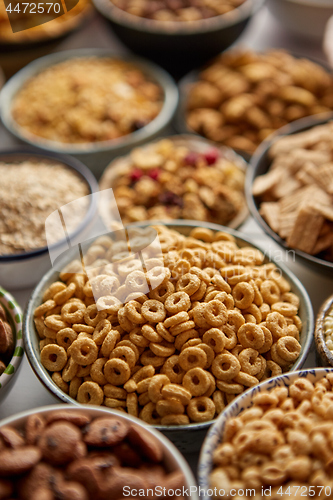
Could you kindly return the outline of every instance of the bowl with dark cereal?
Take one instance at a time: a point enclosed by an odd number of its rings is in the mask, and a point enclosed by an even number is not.
[[[24,352],[23,348],[22,327],[22,311],[12,295],[5,290],[0,285],[0,401],[3,400],[11,385],[20,366]]]
[[[191,490],[191,498],[198,500],[196,483],[188,464],[172,443],[156,430],[147,427],[137,419],[120,411],[93,407],[83,409],[73,406],[53,405],[26,411],[0,421],[1,452],[0,459],[0,491],[3,499],[16,498],[27,500],[41,498],[70,500],[74,498],[82,500],[105,500],[110,498],[117,500],[127,497],[147,497],[152,494],[169,498],[183,498]]]
[[[314,324],[311,304],[302,283],[282,264],[276,265],[265,256],[262,251],[237,232],[217,225],[192,221],[175,221],[158,225],[136,224],[127,226],[122,241],[118,232],[99,237],[91,246],[83,249],[84,272],[80,261],[68,257],[63,261],[59,271],[53,270],[46,274],[34,291],[28,305],[24,325],[24,337],[27,355],[34,371],[42,383],[63,402],[81,405],[92,404],[122,409],[162,431],[183,451],[197,450],[207,430],[215,419],[236,396],[265,379],[301,367],[307,355],[312,339]]]
[[[61,255],[68,247],[68,240],[72,245],[88,234],[97,212],[95,200],[92,195],[98,188],[97,182],[89,170],[76,159],[31,148],[16,148],[15,150],[1,151],[0,156],[0,174],[1,178],[0,193],[0,283],[8,289],[26,288],[35,284],[51,266],[49,251]],[[56,212],[61,207],[66,231]]]

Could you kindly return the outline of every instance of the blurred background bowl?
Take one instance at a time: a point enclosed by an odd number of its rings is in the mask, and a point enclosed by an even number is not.
[[[333,4],[331,0],[268,0],[267,5],[269,9],[275,17],[288,32],[299,37],[311,39],[318,41],[322,40],[329,17],[333,15]]]
[[[135,52],[159,63],[178,78],[190,70],[203,64],[208,60],[234,43],[244,30],[252,16],[259,10],[265,0],[247,0],[239,7],[226,14],[202,20],[190,22],[162,22],[136,16],[128,13],[118,8],[109,0],[93,0],[95,7],[110,23],[113,30],[123,43]]]
[[[26,309],[24,320],[23,333],[27,357],[35,374],[48,390],[57,398],[63,402],[79,405],[79,403],[60,389],[51,378],[50,374],[42,364],[40,360],[39,338],[33,321],[35,308],[41,304],[43,294],[50,284],[59,279],[59,273],[53,269],[46,273],[33,292]],[[314,323],[312,306],[306,290],[296,276],[282,263],[275,263],[282,273],[291,285],[291,291],[297,294],[300,299],[300,308],[299,315],[304,325],[300,336],[301,350],[299,357],[290,370],[295,370],[302,367],[308,354],[313,338]],[[188,453],[198,451],[209,427],[215,420],[207,422],[176,426],[155,426],[165,435],[183,452]],[[225,231],[236,237],[236,242],[240,247],[247,246],[258,248],[240,233],[231,229],[214,224],[202,223],[195,221],[175,221],[168,223],[154,221],[153,224],[163,224],[169,228],[176,230],[187,237],[193,228],[198,227],[209,228],[214,231]],[[153,223],[137,223],[127,227],[146,227]],[[72,260],[69,254],[58,267],[64,266]],[[265,262],[271,261],[266,257]]]
[[[22,313],[21,309],[11,294],[9,293],[0,286],[0,303],[4,309],[9,323],[12,329],[14,338],[14,343],[15,345],[13,354],[7,365],[6,369],[0,376],[0,403],[1,403],[9,391],[17,373],[19,370],[24,352],[23,348],[22,327]]]
[[[34,286],[51,266],[49,252],[49,248],[46,246],[31,251],[17,254],[4,255],[0,255],[0,283],[8,289],[15,290]],[[0,162],[11,163],[20,163],[24,161],[33,159],[52,164],[59,163],[78,174],[87,185],[89,195],[98,191],[98,185],[94,177],[88,168],[76,159],[67,156],[44,152],[35,148],[29,148],[25,147],[6,151],[0,151]],[[76,241],[80,242],[85,236],[89,234],[91,228],[95,222],[97,215],[97,204],[94,196],[90,196],[88,209],[86,213],[79,225],[71,236],[71,244]],[[68,248],[67,242],[64,239],[50,248],[58,250],[60,254]],[[50,171],[50,178],[53,176]]]
[[[330,351],[327,345],[325,337],[325,321],[328,315],[333,307],[333,295],[331,295],[322,305],[318,313],[316,323],[314,337],[315,337],[317,360],[318,364],[321,366],[333,367],[333,352]]]
[[[271,237],[279,244],[286,249],[292,251],[304,264],[312,267],[317,271],[325,273],[329,272],[333,274],[333,263],[318,257],[309,254],[297,249],[291,249],[279,235],[273,231],[263,218],[259,212],[260,204],[259,200],[254,197],[252,193],[253,184],[256,178],[261,175],[267,173],[271,165],[271,161],[269,157],[269,151],[271,146],[282,136],[299,133],[310,129],[318,125],[321,125],[333,120],[333,112],[303,118],[285,126],[275,132],[264,141],[258,148],[252,157],[247,171],[246,184],[246,195],[249,209],[252,215],[267,235]]]
[[[20,71],[6,83],[0,94],[0,115],[4,125],[13,135],[22,141],[45,150],[73,156],[89,167],[97,178],[101,175],[105,167],[114,157],[127,152],[132,148],[149,140],[159,135],[168,127],[175,113],[178,103],[178,90],[173,80],[168,73],[151,63],[131,56],[120,56],[107,49],[79,49],[60,52],[43,57],[31,63]],[[115,140],[78,144],[70,144],[47,140],[29,133],[17,124],[12,115],[12,103],[16,95],[29,79],[48,68],[65,61],[75,58],[88,58],[86,57],[113,58],[126,61],[136,66],[150,79],[160,86],[164,94],[164,100],[162,108],[157,117],[141,129]]]
[[[210,487],[209,478],[213,468],[213,455],[214,451],[221,442],[226,422],[231,418],[238,416],[244,410],[252,406],[252,399],[254,395],[264,391],[269,391],[277,387],[288,387],[299,377],[306,378],[313,383],[323,378],[329,372],[333,370],[317,368],[289,373],[275,377],[261,383],[257,386],[248,390],[244,393],[240,395],[224,410],[210,430],[205,440],[200,454],[198,470],[198,476],[199,486],[206,492]],[[208,500],[212,497],[205,495],[202,496],[202,500]]]

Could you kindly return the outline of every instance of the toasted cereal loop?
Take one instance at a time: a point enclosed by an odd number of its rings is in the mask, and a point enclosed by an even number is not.
[[[107,245],[94,244],[88,252],[89,278],[77,273],[61,273],[65,288],[57,285],[45,294],[47,306],[38,310],[35,323],[41,342],[41,360],[59,388],[83,404],[96,403],[130,413],[153,425],[169,422],[194,422],[215,417],[238,394],[271,376],[289,370],[301,352],[300,335],[302,324],[298,316],[299,306],[298,297],[289,291],[289,284],[279,277],[279,269],[272,263],[262,264],[262,255],[249,247],[240,250],[233,239],[222,235],[211,242],[207,232],[202,242],[192,235],[188,238],[163,226],[155,226],[161,245],[157,258],[149,245],[142,253],[144,265],[139,269],[133,268],[123,241],[109,241]],[[164,273],[166,280],[155,289],[150,290],[152,283],[147,277],[148,271],[163,267],[163,262],[169,272]],[[67,301],[57,306],[52,297],[67,290],[72,282],[79,287]],[[90,279],[100,300],[108,302],[108,309],[99,310],[91,294]],[[132,245],[147,243],[140,232],[132,237]],[[195,402],[189,411],[190,401],[204,398],[202,409]],[[179,275],[180,268],[174,269],[182,260],[189,265],[182,266],[184,275]],[[145,283],[148,288],[145,293],[136,289]],[[111,296],[107,283],[116,288]],[[130,287],[125,284],[127,279],[131,280]]]

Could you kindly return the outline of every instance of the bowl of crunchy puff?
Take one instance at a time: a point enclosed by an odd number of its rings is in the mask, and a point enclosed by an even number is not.
[[[11,385],[20,366],[24,352],[23,348],[22,329],[22,313],[20,307],[12,296],[0,286],[0,401],[5,397]]]
[[[252,158],[250,167],[247,172],[246,185],[246,194],[250,211],[265,232],[281,245],[300,258],[307,264],[322,272],[333,271],[333,170],[331,140],[333,113],[325,113],[316,117],[307,117],[280,129],[260,146]]]
[[[24,324],[24,337],[27,355],[34,371],[43,384],[64,403],[93,404],[122,409],[161,430],[183,451],[197,450],[208,428],[221,411],[240,393],[265,379],[303,366],[312,340],[314,324],[311,304],[303,285],[284,265],[275,265],[255,246],[235,231],[217,225],[192,221],[176,221],[154,226],[146,224],[130,225],[124,230],[101,236],[90,247],[82,248],[82,262],[67,256],[57,267],[46,274],[34,291],[27,307]]]
[[[316,498],[331,498],[333,485],[331,431],[332,433],[332,403],[333,373],[331,369],[316,368],[282,375],[267,381],[239,396],[219,418],[208,434],[203,446],[199,461],[199,484],[203,492],[203,500],[231,496],[238,499],[246,495],[258,498],[266,496],[271,498],[312,496]]]
[[[119,500],[128,496],[134,497],[138,496],[146,498],[150,495],[176,498],[181,496],[184,491],[191,491],[191,498],[198,500],[197,489],[193,475],[188,465],[178,450],[162,435],[153,429],[148,428],[136,418],[119,412],[96,407],[84,408],[59,405],[53,405],[26,411],[2,420],[0,426],[1,446],[0,465],[0,490],[2,499],[19,498],[23,500],[31,500],[43,498],[54,500],[61,498],[65,500],[105,500],[110,499]]]

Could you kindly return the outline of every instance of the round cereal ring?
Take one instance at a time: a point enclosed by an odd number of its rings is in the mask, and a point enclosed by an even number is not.
[[[148,290],[148,284],[145,275],[142,271],[134,271],[127,275],[125,282],[125,285],[129,291],[134,292],[141,292],[146,293]]]
[[[161,390],[161,393],[164,399],[174,399],[179,400],[182,404],[186,406],[189,402],[191,399],[191,393],[183,387],[181,385],[169,383],[169,384],[163,386]]]
[[[64,290],[66,287],[65,283],[58,281],[53,283],[52,283],[46,291],[44,292],[42,300],[45,302],[49,300],[53,299],[54,295],[59,292]]]
[[[104,401],[104,406],[115,409],[121,411],[126,408],[126,401],[122,400],[119,400],[115,398],[105,398]]]
[[[186,293],[190,296],[197,292],[200,287],[201,283],[201,281],[199,277],[189,272],[180,277],[176,284],[176,291],[181,291]]]
[[[261,348],[257,349],[260,354],[261,354],[265,353],[269,351],[273,343],[273,339],[272,335],[270,331],[266,326],[266,323],[260,323],[259,327],[260,326],[264,334],[265,340],[264,344]]]
[[[245,282],[241,282],[236,284],[232,291],[232,294],[235,302],[235,306],[241,309],[246,309],[250,307],[253,302],[254,298],[254,292],[253,288],[249,283]],[[230,283],[230,277],[229,280]]]
[[[78,323],[82,321],[86,307],[84,303],[78,299],[74,301],[65,303],[61,309],[61,313],[62,319],[66,322],[73,324],[74,323]]]
[[[150,380],[148,389],[148,393],[150,400],[154,403],[156,403],[162,399],[163,399],[161,392],[162,389],[165,385],[170,384],[170,380],[166,375],[162,374],[157,374],[159,375],[154,375]]]
[[[118,312],[122,305],[122,303],[117,297],[109,295],[105,295],[107,296],[99,297],[96,303],[97,309],[100,311],[104,311],[109,314],[112,314]]]
[[[124,307],[122,307],[118,312],[118,321],[123,330],[129,333],[135,329],[136,327],[136,325],[131,321],[129,319],[127,315],[126,311]]]
[[[127,412],[131,415],[135,417],[138,417],[139,415],[139,411],[138,398],[137,394],[133,393],[127,395],[126,402]]]
[[[189,295],[186,293],[181,291],[172,294],[168,297],[167,298],[165,302],[165,307],[168,312],[174,314],[176,314],[181,311],[188,311],[191,305],[191,301]]]
[[[145,301],[143,305],[142,304],[141,312],[142,316],[148,321],[154,323],[162,322],[165,319],[166,315],[166,311],[163,303],[159,302],[158,300],[150,299],[146,301]]]
[[[54,300],[48,299],[50,300],[48,300],[36,308],[34,312],[34,317],[38,317],[43,316],[49,311],[55,308],[57,304],[56,303]]]
[[[148,347],[149,343],[149,340],[143,336],[140,332],[140,329],[136,330],[138,331],[132,331],[129,335],[130,340],[133,344],[139,348],[144,348]]]
[[[262,363],[259,355],[257,350],[250,348],[244,348],[239,354],[238,359],[241,365],[241,370],[246,373],[254,376],[258,375],[262,367]]]
[[[289,395],[297,401],[310,400],[315,390],[315,388],[311,381],[307,379],[303,378],[298,378],[294,383],[290,385],[289,390]]]
[[[268,360],[266,363],[265,378],[269,378],[277,376],[282,374],[282,370],[281,366],[272,360]]]
[[[56,314],[53,314],[46,317],[45,316],[44,322],[45,326],[49,329],[57,332],[62,329],[67,328],[71,325],[63,321],[60,315]],[[44,335],[46,332],[46,330],[44,330]]]
[[[161,425],[166,425],[168,426],[173,425],[177,426],[184,425],[188,425],[190,422],[189,417],[186,415],[169,414],[161,418]]]
[[[261,471],[261,479],[265,485],[282,485],[287,477],[287,470],[280,464],[275,462],[273,463],[268,463],[263,465]]]
[[[78,390],[82,383],[82,379],[76,376],[71,380],[69,385],[69,389],[68,393],[71,398],[76,399],[78,391]]]
[[[171,382],[175,384],[181,384],[185,373],[185,370],[180,366],[179,361],[179,357],[178,355],[174,355],[167,359],[166,359],[164,364],[160,372],[166,375],[167,375],[170,381]]]
[[[115,386],[111,384],[106,384],[103,386],[103,390],[105,397],[119,399],[126,400],[127,394],[126,390],[122,388]]]
[[[237,333],[239,329],[245,322],[245,320],[243,316],[240,311],[234,310],[229,310],[228,313],[227,325],[228,325]]]
[[[290,363],[294,362],[299,356],[301,350],[301,346],[297,340],[293,337],[289,336],[284,336],[279,339],[276,344],[276,354],[284,360]]]
[[[141,330],[144,337],[149,342],[161,342],[163,339],[163,337],[159,334],[157,332],[151,325],[146,325],[143,325]]]
[[[79,367],[77,373],[77,377],[82,378],[83,376],[83,378],[90,375],[90,371],[91,365],[83,366],[79,365]]]
[[[174,292],[175,288],[173,284],[169,281],[167,282],[162,283],[155,288],[151,291],[149,292],[149,296],[152,300],[153,299],[157,300],[163,303],[165,303],[166,299]]]
[[[156,410],[157,412],[162,418],[166,416],[171,414],[175,415],[179,415],[184,414],[185,410],[185,408],[183,404],[177,399],[169,398],[171,399],[163,399],[159,400],[156,404]]]
[[[194,321],[190,320],[191,321],[186,321],[182,323],[176,325],[170,328],[170,333],[174,336],[176,336],[191,329],[195,328],[195,326],[196,326]]]
[[[88,306],[84,312],[84,320],[87,325],[90,326],[96,327],[96,326],[101,320],[106,319],[107,315],[107,311],[98,311],[96,304],[91,304],[93,305]]]
[[[62,371],[62,377],[65,382],[70,382],[76,375],[79,365],[70,357]]]
[[[125,304],[124,309],[127,316],[130,321],[135,324],[141,324],[145,323],[146,319],[145,318],[142,314],[141,312],[142,306],[139,302],[135,300],[131,300]]]
[[[226,336],[217,328],[211,328],[211,329],[205,332],[203,336],[203,342],[210,346],[214,351],[216,353],[221,353],[223,350],[225,346],[225,342]]]
[[[207,288],[206,282],[202,281],[198,290],[191,296],[191,300],[194,301],[199,301],[203,299],[205,295]]]
[[[272,269],[269,273],[269,279],[274,281],[278,286],[282,294],[287,293],[289,292],[291,287],[290,286],[289,282],[283,277],[281,273],[282,273],[280,269],[274,268],[276,269]]]
[[[104,366],[107,361],[107,358],[98,358],[92,365],[90,369],[90,375],[93,381],[97,383],[102,386],[108,383],[104,375],[103,370]]]
[[[217,380],[216,383],[218,389],[227,394],[239,394],[243,392],[244,390],[244,385],[238,383],[230,382],[226,382],[221,380]]]
[[[143,408],[139,414],[139,418],[149,424],[154,425],[158,425],[161,423],[161,419],[159,415],[156,410],[156,404],[152,402],[148,402]]]
[[[255,377],[251,375],[244,372],[240,371],[236,377],[234,379],[236,383],[243,385],[247,387],[251,387],[257,385],[258,383],[258,379]]]
[[[51,377],[54,382],[63,392],[68,393],[69,391],[69,387],[68,385],[62,378],[61,372],[54,372]]]
[[[118,344],[113,351],[112,351],[110,355],[110,359],[111,359],[115,358],[120,359],[126,362],[130,369],[134,368],[134,367],[136,363],[136,356],[133,350],[129,347],[124,345],[120,346]]]
[[[158,343],[150,343],[149,346],[150,350],[157,356],[160,356],[165,358],[169,357],[173,355],[176,349],[174,345],[172,343],[166,342],[164,339],[162,342]]]
[[[190,370],[192,368],[198,367],[203,368],[206,366],[207,360],[207,356],[205,352],[201,349],[197,347],[190,347],[180,352],[179,359],[179,363],[182,368],[186,371]]]
[[[227,324],[221,327],[222,331],[222,335],[224,336],[224,345],[225,349],[230,350],[232,350],[237,344],[237,336],[234,330]]]
[[[91,339],[87,337],[83,337],[79,338],[79,336],[71,345],[68,350],[68,354],[72,356],[73,360],[78,364],[84,366],[89,365],[95,362],[97,358],[98,354],[98,348],[95,342]]]
[[[294,305],[290,303],[286,302],[274,302],[276,303],[272,304],[271,309],[273,312],[277,312],[287,317],[291,317],[296,315],[298,311],[298,308]]]
[[[213,361],[215,356],[214,350],[208,345],[205,343],[200,343],[196,345],[196,347],[201,348],[206,353],[207,359],[206,365],[203,368],[206,370],[211,367]]]
[[[149,284],[152,289],[167,281],[171,278],[171,272],[168,268],[163,265],[159,265],[151,269],[146,273],[146,277]]]
[[[71,328],[64,328],[66,329],[59,330],[56,335],[56,338],[57,344],[67,350],[70,346],[77,338],[78,334]]]
[[[285,292],[287,293],[283,293],[280,298],[282,302],[286,302],[291,304],[298,308],[296,309],[298,310],[300,304],[300,300],[298,296],[295,294],[291,292]]]
[[[255,318],[255,322],[258,324],[262,322],[262,315],[260,310],[253,302],[249,308],[245,309],[242,310],[242,315],[243,313],[245,320],[247,315],[250,315]]]
[[[140,357],[140,361],[142,365],[147,366],[147,365],[151,365],[155,367],[159,367],[163,365],[165,361],[165,357],[160,356],[156,356],[151,350],[145,350]]]
[[[208,329],[212,326],[207,321],[204,314],[206,307],[207,303],[198,303],[195,307],[194,306],[190,312],[190,316],[192,314],[194,322],[199,328],[203,328]]]
[[[120,335],[118,331],[116,330],[110,330],[107,334],[101,346],[100,350],[100,354],[104,357],[108,358],[110,355],[116,344],[119,340],[120,339]]]
[[[221,275],[217,274],[213,276],[213,277],[211,280],[212,283],[217,290],[227,292],[225,293],[230,294],[231,292],[231,288],[229,284],[227,282]]]
[[[208,243],[211,243],[214,239],[214,232],[211,230],[207,228],[198,227],[193,229],[192,229],[190,233],[190,237],[198,239]]]
[[[265,336],[263,331],[260,326],[253,323],[246,323],[239,328],[237,336],[239,340],[243,347],[248,348],[252,348],[257,350],[263,347],[265,340]]]
[[[179,334],[176,338],[175,337],[174,343],[176,350],[181,351],[183,346],[189,339],[198,338],[199,338],[199,335],[196,329],[191,329]]]
[[[165,340],[168,342],[174,342],[174,338],[169,331],[165,328],[164,324],[160,322],[156,326],[157,333]]]
[[[163,323],[166,329],[167,328],[173,327],[185,322],[189,321],[189,316],[187,312],[186,311],[182,311],[178,313],[165,319]]]
[[[281,314],[277,312],[272,312],[267,315],[266,320],[266,326],[269,330],[273,336],[273,340],[275,341],[284,336],[287,335],[287,323],[285,317]]]
[[[71,327],[74,331],[80,333],[84,332],[89,334],[93,334],[94,330],[94,327],[86,325],[87,324],[73,324]]]
[[[211,370],[216,379],[221,380],[228,382],[234,379],[236,375],[240,372],[241,368],[240,362],[239,362],[238,358],[230,353],[224,352],[226,353],[219,354],[214,360],[212,364]]]
[[[111,384],[117,386],[124,385],[129,379],[131,375],[131,371],[129,366],[123,359],[112,358],[105,363],[104,368],[104,375],[107,381]]]
[[[76,285],[74,283],[70,283],[64,290],[60,291],[54,295],[53,300],[57,303],[55,304],[60,305],[68,301],[74,294],[76,289]]]
[[[102,345],[107,335],[111,330],[111,322],[106,319],[99,321],[94,330],[92,340],[98,345]]]
[[[65,366],[67,362],[67,354],[64,348],[55,344],[48,344],[42,349],[40,357],[41,357],[41,362],[44,367],[48,370],[54,372],[61,371]]]
[[[265,358],[261,355],[259,355],[259,356],[261,363],[261,367],[260,371],[256,374],[256,378],[261,381],[265,375],[266,373],[266,367],[267,363],[266,358]]]
[[[191,421],[196,422],[205,422],[214,419],[216,409],[213,400],[209,398],[201,396],[202,397],[197,397],[192,399],[189,403],[187,407],[187,413]]]
[[[221,326],[226,323],[228,315],[226,306],[218,300],[212,300],[207,303],[203,311],[204,317],[207,322],[210,326],[217,327]]]
[[[190,339],[182,345],[181,350],[182,351],[187,348],[190,347],[195,347],[202,343],[201,339],[199,338],[193,338],[191,339]]]
[[[129,258],[128,260],[124,262],[124,261],[117,266],[117,270],[118,274],[122,277],[124,277],[128,276],[131,272],[138,271],[142,271],[142,264],[140,260],[138,259]]]
[[[278,286],[274,281],[270,280],[266,280],[261,283],[260,287],[260,291],[262,295],[264,302],[270,305],[271,305],[280,300],[280,290]]]
[[[210,384],[207,390],[202,396],[209,397],[211,397],[214,392],[216,389],[216,381],[214,377],[209,371],[206,372],[210,381]]]
[[[190,392],[192,396],[201,396],[205,394],[208,390],[210,386],[210,379],[208,373],[201,368],[197,367],[189,370],[184,376],[182,383],[185,388]]]
[[[125,303],[130,302],[128,301],[134,300],[142,304],[148,299],[147,295],[146,295],[141,292],[131,292],[126,298]]]

